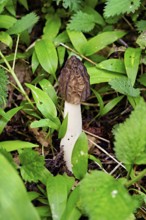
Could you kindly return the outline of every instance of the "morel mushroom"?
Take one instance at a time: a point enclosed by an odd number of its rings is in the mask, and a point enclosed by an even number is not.
[[[62,97],[65,101],[64,108],[64,118],[68,113],[68,121],[67,130],[65,136],[62,138],[60,146],[63,147],[64,157],[64,159],[66,163],[67,168],[71,171],[72,171],[72,166],[71,162],[72,152],[76,141],[80,135],[82,131],[82,124],[81,107],[80,102],[85,101],[90,94],[90,91],[89,76],[85,67],[81,61],[75,56],[70,57],[65,64],[65,65],[61,71],[61,73],[59,79],[59,90]]]

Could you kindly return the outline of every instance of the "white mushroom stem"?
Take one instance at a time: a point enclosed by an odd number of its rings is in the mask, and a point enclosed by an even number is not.
[[[71,171],[72,171],[72,166],[71,162],[72,152],[76,141],[80,135],[82,131],[82,122],[81,109],[81,105],[79,104],[72,104],[65,101],[64,112],[64,118],[68,113],[68,121],[67,130],[65,136],[62,138],[61,143],[61,147],[63,147],[64,157],[64,159],[66,163],[67,168]]]

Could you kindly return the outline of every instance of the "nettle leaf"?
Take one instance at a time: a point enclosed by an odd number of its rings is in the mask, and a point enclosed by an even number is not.
[[[106,5],[104,11],[104,16],[107,17],[113,16],[126,13],[134,13],[139,7],[141,2],[139,1],[141,0],[124,0],[120,1],[116,0],[107,0]]]
[[[63,2],[63,7],[67,9],[68,8],[73,11],[76,11],[80,9],[80,7],[82,0],[62,0]]]
[[[95,20],[93,15],[85,13],[81,11],[78,11],[77,13],[72,16],[70,21],[69,22],[67,26],[68,29],[75,31],[89,32],[90,31],[94,28],[95,24]]]
[[[137,21],[135,25],[138,31],[141,32],[146,31],[146,20],[139,20],[141,21]]]
[[[124,56],[124,61],[127,74],[127,75],[131,82],[132,86],[134,85],[137,75],[138,71],[139,63],[140,65],[141,49],[139,48],[130,48],[130,47],[126,49]]]
[[[134,199],[130,196],[125,188],[121,182],[113,178],[113,177],[106,173],[99,171],[93,171],[89,174],[86,174],[85,178],[81,181],[79,186],[80,190],[79,192],[80,194],[80,203],[79,203],[84,214],[88,216],[90,220],[100,220],[102,219],[107,220],[111,219],[118,220],[127,220],[135,209],[136,203]]]
[[[15,24],[10,28],[9,28],[7,32],[10,34],[19,34],[26,30],[28,30],[28,29],[33,27],[38,21],[39,17],[33,12],[30,13],[24,16],[19,20],[17,20]]]
[[[145,31],[141,33],[137,39],[136,42],[140,47],[141,49],[145,49],[146,47],[146,31]]]
[[[31,149],[25,149],[19,156],[21,164],[21,166],[20,171],[22,176],[25,181],[32,182],[38,182],[44,169],[44,163],[45,165],[44,158],[44,157],[38,154],[39,153]]]
[[[3,107],[6,102],[7,96],[7,91],[8,83],[8,79],[7,75],[3,69],[1,67],[0,70],[0,107]]]
[[[111,80],[109,83],[114,90],[120,93],[128,96],[137,97],[140,95],[140,90],[138,89],[133,88],[133,87],[130,80],[128,78],[124,77],[123,78],[119,78]]]
[[[146,104],[143,99],[141,99],[128,119],[123,123],[118,126],[114,131],[115,139],[115,144],[114,142],[115,147],[116,157],[123,163],[132,165],[135,164],[145,164],[146,162],[146,113],[145,115],[146,109]]]

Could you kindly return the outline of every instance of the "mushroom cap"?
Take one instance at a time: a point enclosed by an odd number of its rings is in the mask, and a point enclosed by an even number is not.
[[[87,72],[86,68],[80,60],[75,56],[71,56],[66,62],[64,67],[62,68],[61,73],[59,77],[59,90],[62,97],[66,101],[73,104],[79,104],[83,101],[84,101],[89,97],[90,93],[90,89],[89,76]]]

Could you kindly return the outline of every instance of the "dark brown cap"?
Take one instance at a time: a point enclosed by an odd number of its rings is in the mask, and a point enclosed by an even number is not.
[[[85,67],[81,61],[75,56],[71,56],[66,62],[65,65],[61,71],[61,73],[59,79],[59,90],[62,97],[64,99],[68,102],[74,104],[80,104],[80,102],[85,101],[90,94],[90,89],[89,76]]]

